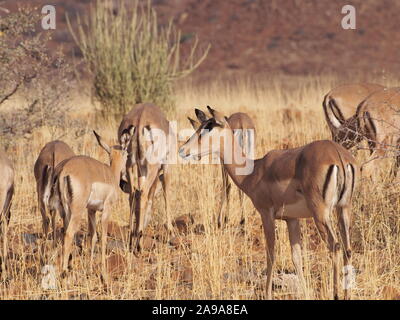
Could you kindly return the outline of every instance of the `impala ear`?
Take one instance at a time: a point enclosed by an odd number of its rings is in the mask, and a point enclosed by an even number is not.
[[[197,130],[198,129],[200,125],[197,121],[192,119],[189,117],[187,117],[187,118],[191,124],[194,130]]]
[[[207,106],[207,108],[210,113],[215,120],[218,126],[224,127],[226,122],[227,122],[227,118],[217,111],[213,109],[209,106]]]
[[[213,118],[215,114],[215,110],[213,109],[209,106],[207,106],[208,111],[209,111],[212,116]]]
[[[121,147],[125,150],[127,150],[128,147],[136,130],[136,127],[132,125],[131,124],[128,128],[124,129],[121,135]]]
[[[198,120],[202,123],[207,121],[208,119],[205,113],[202,111],[196,108],[195,110],[195,114],[196,114]]]
[[[98,135],[96,131],[93,130],[93,132],[100,146],[110,155],[111,153],[111,149],[103,140],[100,136],[101,135]]]

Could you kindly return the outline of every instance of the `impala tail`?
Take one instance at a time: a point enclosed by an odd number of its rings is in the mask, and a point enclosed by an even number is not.
[[[59,184],[59,188],[61,199],[61,203],[68,221],[69,221],[69,217],[71,217],[70,203],[72,202],[73,194],[71,180],[70,176],[66,176],[61,180],[59,179],[60,183]]]
[[[356,177],[356,170],[353,164],[350,163],[344,164],[340,154],[339,155],[341,162],[341,166],[335,165],[331,165],[328,170],[323,188],[323,197],[326,203],[332,208],[338,205],[341,206],[346,206],[350,203],[353,193],[355,185]]]

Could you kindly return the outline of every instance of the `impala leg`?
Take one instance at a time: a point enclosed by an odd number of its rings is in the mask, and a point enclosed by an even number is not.
[[[275,245],[275,223],[274,212],[273,208],[268,210],[264,210],[261,215],[266,243],[267,268],[267,276],[266,291],[267,299],[270,300],[272,299],[272,281],[273,273],[275,258],[275,251],[274,253]]]
[[[90,257],[89,272],[92,272],[93,268],[93,263],[94,251],[95,245],[98,239],[97,240],[96,223],[96,211],[94,210],[88,210],[88,239],[87,243],[90,250]]]
[[[0,220],[1,226],[2,240],[3,245],[2,252],[2,262],[1,269],[2,277],[5,278],[6,270],[7,251],[7,225],[5,217],[0,217],[0,218],[4,218],[2,222]]]
[[[43,235],[44,239],[47,239],[49,226],[49,219],[46,212],[46,208],[43,200],[41,192],[39,192],[39,187],[40,189],[39,185],[37,189],[38,191],[38,204],[40,212],[42,217],[42,221]]]
[[[136,245],[136,249],[139,253],[143,246],[143,234],[145,218],[148,210],[151,210],[151,206],[149,206],[149,200],[150,190],[154,183],[154,182],[158,177],[159,170],[151,166],[147,166],[147,176],[143,176],[139,177],[139,196],[136,202],[136,206],[135,210],[136,216],[136,234],[137,240]]]
[[[108,282],[108,275],[106,265],[106,255],[107,235],[109,216],[110,212],[108,204],[105,204],[102,214],[101,221],[102,226],[101,245],[101,251],[102,271],[102,275],[104,280],[107,285]]]
[[[301,284],[304,295],[306,295],[306,283],[304,278],[303,267],[302,257],[301,240],[301,232],[300,221],[297,219],[287,219],[286,221],[288,230],[290,243],[291,247],[292,261],[294,265]]]
[[[72,249],[73,240],[76,233],[80,225],[80,214],[85,208],[75,208],[71,205],[71,216],[68,223],[66,223],[66,227],[64,237],[62,255],[62,269],[63,273],[68,271],[69,262]]]
[[[333,265],[333,287],[334,299],[337,300],[339,296],[338,294],[339,280],[339,255],[340,245],[337,240],[334,231],[332,227],[330,216],[330,211],[325,205],[318,210],[314,214],[314,220],[321,236],[324,242],[327,243],[330,253]]]
[[[354,277],[352,263],[352,255],[350,238],[351,224],[351,210],[347,207],[338,207],[339,219],[340,232],[342,240],[344,247],[343,255],[344,267],[344,299],[351,299],[351,291],[353,284]]]
[[[134,217],[136,213],[136,209],[135,209],[137,204],[136,201],[137,191],[135,187],[134,182],[133,166],[129,166],[131,167],[127,167],[127,177],[129,185],[129,192],[130,190],[129,197],[130,214],[129,241],[129,249],[132,250],[133,244],[133,238],[135,234],[134,229]],[[138,224],[138,219],[136,216],[136,224]]]
[[[148,195],[148,199],[146,208],[144,216],[144,222],[143,227],[145,230],[151,220],[152,210],[152,206],[156,189],[158,184],[158,179],[155,179],[152,186],[150,188]],[[172,225],[169,217],[167,217],[167,227],[170,233],[171,231],[172,233]],[[166,199],[166,195],[164,193],[164,198],[167,208],[168,203]]]
[[[13,187],[6,193],[1,195],[1,203],[3,203],[2,213],[1,211],[0,214],[0,223],[3,243],[2,254],[2,264],[1,269],[2,273],[2,277],[5,278],[6,274],[6,265],[8,253],[7,251],[7,247],[8,235],[7,237],[8,229],[8,225],[10,220],[11,212],[10,210],[13,193]]]
[[[245,224],[244,206],[244,204],[243,206],[244,198],[243,191],[239,190],[238,189],[239,198],[241,213],[241,219],[240,224],[243,225]]]
[[[52,209],[53,210],[50,210],[51,221],[53,237],[53,248],[55,248],[57,243],[56,234],[56,211]]]
[[[231,185],[228,178],[228,175],[223,165],[221,165],[222,182],[221,199],[219,208],[218,213],[218,228],[222,228],[222,227],[227,221],[227,217],[226,213],[224,216],[224,205],[226,202],[226,211],[229,211],[229,197],[230,193]]]
[[[163,190],[163,194],[165,205],[165,209],[167,221],[167,228],[170,233],[174,232],[173,231],[173,229],[168,199],[169,197],[170,176],[168,165],[164,164],[162,167],[163,174],[161,180],[161,182]],[[153,190],[153,196],[151,197],[154,197],[154,192]]]

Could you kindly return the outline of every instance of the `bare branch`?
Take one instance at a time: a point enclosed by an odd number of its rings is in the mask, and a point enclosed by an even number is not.
[[[2,104],[17,92],[17,91],[21,85],[21,82],[20,82],[18,83],[17,83],[13,90],[9,93],[5,95],[1,100],[0,98],[0,105]]]

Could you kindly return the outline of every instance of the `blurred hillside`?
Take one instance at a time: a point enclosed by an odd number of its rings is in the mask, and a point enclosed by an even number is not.
[[[378,76],[389,74],[393,75],[400,71],[400,39],[398,14],[400,13],[400,1],[395,0],[221,0],[152,0],[163,24],[173,17],[182,32],[183,46],[192,41],[195,34],[199,35],[200,43],[205,46],[211,42],[212,48],[208,58],[196,73],[212,75],[215,71],[219,74],[246,73],[281,73],[293,75],[319,74],[332,72],[350,75],[354,72]],[[45,4],[55,4],[57,9],[57,28],[52,43],[54,47],[62,45],[70,56],[77,51],[66,26],[65,13],[68,13],[74,23],[76,14],[85,15],[92,0],[2,0],[0,6],[13,10],[20,4],[29,4],[40,8]],[[343,30],[341,26],[342,15],[341,8],[348,3],[354,5],[357,10],[357,30]]]

